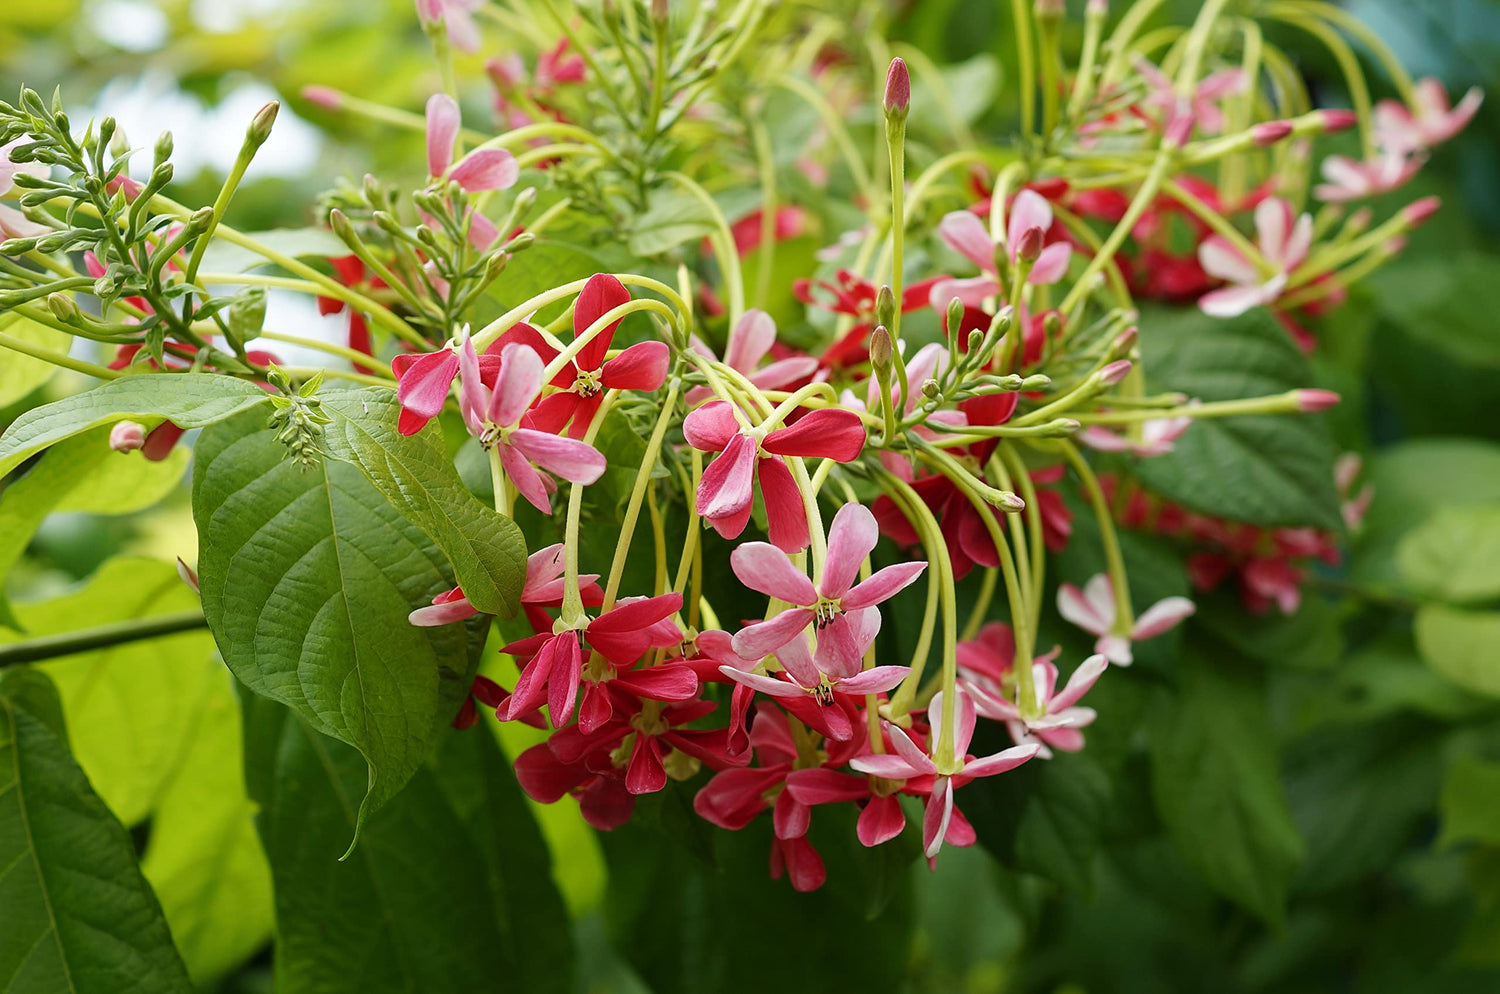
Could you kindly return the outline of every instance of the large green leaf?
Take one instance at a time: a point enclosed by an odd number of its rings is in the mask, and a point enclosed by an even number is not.
[[[1442,600],[1458,603],[1484,601],[1500,596],[1500,503],[1440,508],[1432,517],[1405,535],[1397,549],[1397,563],[1403,578],[1418,593]]]
[[[48,381],[58,368],[51,363],[0,347],[0,403],[0,407],[5,407],[25,397],[34,390]],[[13,312],[8,314],[0,314],[0,334],[35,345],[65,354],[71,342],[67,334]]]
[[[1199,654],[1190,647],[1176,698],[1164,694],[1151,719],[1149,739],[1153,796],[1161,819],[1181,857],[1214,889],[1272,924],[1283,920],[1289,884],[1303,853],[1303,843],[1292,820],[1278,775],[1274,740],[1267,719],[1263,689],[1257,684],[1227,674],[1221,654]]]
[[[495,989],[570,990],[568,926],[546,873],[546,852],[502,760],[476,754],[496,749],[486,731],[451,732],[434,760],[441,772],[419,771],[402,794],[367,821],[359,849],[343,863],[334,858],[353,828],[366,771],[357,753],[314,731],[284,707],[265,700],[246,699],[246,776],[260,809],[259,828],[274,873],[277,920],[276,989],[282,993],[360,991],[368,994]]]
[[[227,665],[252,691],[290,705],[316,729],[358,748],[369,763],[369,790],[360,809],[360,823],[394,795],[418,769],[467,691],[473,664],[465,626],[415,627],[406,620],[410,611],[454,584],[445,558],[422,530],[407,520],[355,466],[329,458],[308,470],[292,460],[256,412],[207,430],[197,445],[194,480],[194,511],[201,549],[199,569],[204,611]]]
[[[1471,250],[1448,254],[1406,259],[1372,283],[1382,312],[1426,348],[1441,351],[1466,364],[1500,371],[1500,325],[1492,319],[1500,310],[1500,256]]]
[[[1433,604],[1421,607],[1416,613],[1415,628],[1417,646],[1423,658],[1434,670],[1455,683],[1470,690],[1500,698],[1500,655],[1495,648],[1500,645],[1500,611],[1479,611]]]
[[[0,867],[0,988],[11,994],[113,994],[191,991],[191,986],[156,899],[136,865],[130,837],[97,796],[68,751],[58,695],[47,678],[35,670],[15,669],[0,673]]]
[[[5,575],[20,558],[46,516],[55,511],[77,511],[108,514],[129,513],[154,504],[173,490],[181,480],[190,454],[185,448],[173,452],[167,459],[155,463],[136,453],[124,454],[111,450],[108,443],[109,428],[100,427],[69,438],[55,446],[22,476],[0,492],[0,575]],[[0,589],[0,625],[16,628],[17,624],[4,593]]]
[[[1192,425],[1168,455],[1137,461],[1133,470],[1149,488],[1196,511],[1265,526],[1315,526],[1339,531],[1343,524],[1332,472],[1335,452],[1325,427],[1317,416],[1293,415],[1203,419]],[[1309,365],[1277,321],[1262,308],[1230,320],[1211,319],[1194,310],[1144,309],[1140,321],[1140,340],[1148,379],[1154,391],[1181,391],[1207,402],[1277,394],[1312,385]]]
[[[357,466],[406,520],[421,528],[443,553],[470,602],[480,611],[509,617],[515,613],[526,570],[526,545],[516,523],[475,499],[464,486],[445,451],[439,429],[435,424],[412,436],[403,436],[395,430],[400,408],[393,391],[379,388],[327,394],[323,406],[335,416],[325,438],[328,454]]]
[[[1460,756],[1451,765],[1444,781],[1439,805],[1443,823],[1441,842],[1475,841],[1500,846],[1500,764],[1470,756]]]
[[[28,411],[18,417],[0,437],[0,477],[45,447],[89,429],[127,419],[153,423],[169,420],[184,428],[201,428],[263,403],[269,395],[251,383],[228,376],[202,373],[162,374],[127,375],[98,387]]]

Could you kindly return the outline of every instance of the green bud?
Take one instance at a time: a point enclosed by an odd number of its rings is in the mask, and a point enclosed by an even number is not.
[[[59,321],[70,324],[81,321],[81,315],[75,302],[64,293],[55,292],[48,295],[46,300],[49,310]]]
[[[279,102],[273,100],[264,105],[255,115],[247,131],[243,151],[253,154],[269,137],[279,111]]]
[[[536,240],[536,236],[529,232],[523,232],[506,242],[501,250],[506,253],[515,253],[526,249],[532,246]]]
[[[1020,384],[1020,389],[1027,392],[1040,392],[1050,388],[1052,381],[1049,375],[1041,374],[1034,374],[1024,378]]]
[[[358,247],[361,241],[350,220],[342,210],[335,208],[329,213],[329,224],[336,236],[347,245],[353,248]]]
[[[941,395],[940,387],[937,381],[929,378],[922,383],[921,390],[924,396],[930,400],[937,400]]]
[[[896,310],[896,302],[893,290],[889,285],[884,285],[878,290],[875,309],[876,323],[889,328],[895,324]]]
[[[171,131],[163,131],[159,137],[154,147],[154,157],[153,168],[158,169],[164,165],[171,156],[174,148],[174,141]]]
[[[876,327],[872,333],[870,341],[869,352],[870,363],[875,374],[883,381],[888,379],[892,370],[894,361],[894,345],[888,329],[882,325]]]
[[[0,254],[7,255],[23,255],[36,249],[38,238],[12,238],[0,243]]]
[[[117,159],[127,154],[130,150],[128,138],[123,128],[116,126],[113,130],[112,137],[109,144],[109,152]]]
[[[965,308],[961,299],[955,296],[948,303],[946,310],[946,327],[950,336],[956,336],[962,325],[965,312]]]

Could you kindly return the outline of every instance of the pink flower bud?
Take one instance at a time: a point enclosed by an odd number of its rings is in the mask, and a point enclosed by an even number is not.
[[[424,25],[442,21],[444,12],[442,0],[416,0],[416,8],[419,18]]]
[[[1271,121],[1255,125],[1251,130],[1252,139],[1257,146],[1266,147],[1276,144],[1291,135],[1294,129],[1292,124],[1287,121]]]
[[[1035,262],[1039,257],[1044,246],[1045,234],[1041,227],[1034,226],[1027,229],[1021,234],[1016,249],[1017,258],[1029,264]]]
[[[126,453],[139,450],[144,446],[147,434],[144,426],[136,422],[130,421],[122,421],[115,424],[110,433],[109,442],[110,448],[118,452]]]
[[[1408,226],[1415,227],[1423,223],[1435,213],[1441,205],[1440,197],[1429,196],[1418,200],[1406,206],[1402,211],[1402,216]]]
[[[1345,109],[1326,109],[1318,111],[1325,133],[1335,133],[1354,127],[1358,122],[1358,116],[1354,111]]]
[[[910,77],[905,61],[899,57],[893,59],[889,67],[886,79],[884,95],[884,109],[887,117],[897,120],[904,120],[909,110],[910,102]]]
[[[1108,11],[1108,0],[1088,0],[1085,10],[1086,16],[1091,17],[1097,17],[1106,15]]]
[[[301,92],[302,97],[310,103],[325,110],[336,111],[342,109],[344,102],[344,94],[337,90],[330,87],[318,85],[310,85],[303,88]]]
[[[182,581],[196,593],[200,593],[199,581],[196,573],[179,556],[176,561],[178,575]]]
[[[1064,0],[1035,0],[1034,10],[1037,18],[1061,18],[1065,12],[1065,5]]]
[[[1303,389],[1295,391],[1297,405],[1299,410],[1304,413],[1311,413],[1326,410],[1335,406],[1341,402],[1341,397],[1337,392],[1321,389]]]
[[[1134,326],[1130,326],[1118,335],[1111,346],[1111,354],[1122,357],[1128,355],[1135,346],[1139,337],[1138,329]]]
[[[1108,364],[1101,369],[1098,374],[1101,384],[1105,386],[1113,386],[1122,381],[1130,371],[1133,364],[1127,360],[1118,360]]]

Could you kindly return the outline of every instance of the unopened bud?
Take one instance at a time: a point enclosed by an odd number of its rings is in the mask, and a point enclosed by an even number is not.
[[[975,352],[982,346],[984,339],[984,333],[976,329],[970,331],[966,343],[966,352]]]
[[[1251,138],[1258,147],[1267,147],[1282,141],[1293,133],[1294,127],[1289,121],[1271,121],[1258,124],[1251,128]]]
[[[946,330],[950,336],[956,336],[962,327],[965,310],[962,300],[955,296],[948,303],[946,310]]]
[[[1110,356],[1117,358],[1127,358],[1137,344],[1139,335],[1138,330],[1135,326],[1130,326],[1118,335],[1112,344],[1110,350]]]
[[[261,107],[252,120],[246,134],[245,147],[251,151],[255,150],[267,140],[270,135],[279,111],[279,101],[272,100]]]
[[[37,247],[38,238],[12,238],[0,243],[0,255],[12,256],[25,254],[32,251]]]
[[[345,96],[342,92],[327,86],[317,85],[310,85],[303,88],[301,92],[303,99],[320,108],[331,111],[340,111],[344,105]]]
[[[201,233],[207,230],[213,224],[215,216],[214,208],[210,206],[205,206],[193,212],[186,223],[185,227],[189,233]]]
[[[534,233],[528,232],[523,232],[508,240],[504,245],[503,251],[509,253],[519,252],[531,247],[535,243],[536,237]]]
[[[888,70],[885,85],[883,106],[887,119],[896,122],[903,122],[908,115],[910,104],[910,81],[909,72],[904,60],[898,57],[893,59]]]
[[[1000,491],[996,490],[986,495],[992,505],[1008,513],[1018,513],[1025,510],[1026,506],[1025,501],[1018,495],[1009,491]]]
[[[140,449],[146,444],[147,430],[142,424],[132,421],[120,421],[113,426],[109,436],[109,447],[114,451],[122,453],[134,452]]]
[[[871,365],[878,377],[888,377],[894,362],[894,346],[888,329],[882,325],[875,328],[871,335],[869,350],[869,356]]]
[[[124,129],[115,125],[108,147],[111,155],[117,158],[124,156],[129,152],[129,141]]]
[[[1372,222],[1374,217],[1372,209],[1368,207],[1361,207],[1348,217],[1344,230],[1347,236],[1353,237],[1367,230]]]
[[[668,0],[652,0],[651,5],[651,16],[654,22],[659,25],[665,25],[669,22],[670,16],[670,6]]]
[[[82,319],[79,310],[75,302],[65,294],[58,292],[53,292],[47,296],[46,302],[51,313],[61,322],[70,323]]]
[[[163,131],[159,137],[154,148],[154,167],[159,167],[166,163],[172,154],[174,147],[174,140],[171,131]]]
[[[528,187],[515,196],[512,209],[519,215],[524,214],[534,206],[538,196],[538,191],[536,187]]]
[[[922,383],[921,390],[922,394],[929,400],[935,400],[939,398],[941,394],[940,386],[936,380],[929,378]]]
[[[1441,199],[1436,196],[1427,196],[1405,206],[1401,211],[1403,219],[1409,227],[1417,227],[1431,217],[1441,207]]]
[[[1328,133],[1334,133],[1346,130],[1355,126],[1358,122],[1358,116],[1354,111],[1346,109],[1324,109],[1317,112],[1321,120],[1324,131]]]
[[[1045,233],[1041,227],[1035,225],[1025,230],[1018,239],[1015,249],[1018,259],[1028,264],[1034,263],[1041,253],[1045,243]]]
[[[1122,381],[1130,371],[1132,367],[1132,362],[1125,360],[1119,360],[1110,363],[1103,367],[1097,374],[1100,384],[1106,387],[1115,385]]]
[[[1102,17],[1108,14],[1108,0],[1088,0],[1085,11],[1087,17]]]
[[[1039,20],[1046,19],[1061,19],[1065,12],[1065,0],[1035,0],[1034,9],[1035,15]]]
[[[498,252],[490,260],[486,270],[486,279],[492,281],[500,276],[508,264],[511,257],[507,252]]]
[[[360,240],[350,220],[342,210],[335,208],[329,212],[329,224],[334,234],[351,247],[359,246]]]
[[[893,290],[889,285],[882,285],[877,292],[875,311],[876,323],[888,328],[894,325],[896,314],[896,302]]]
[[[196,593],[201,593],[200,589],[198,577],[195,571],[189,567],[179,556],[176,561],[178,574],[182,581]]]
[[[1294,392],[1298,410],[1304,413],[1311,413],[1326,410],[1335,406],[1341,402],[1341,396],[1337,393],[1329,390],[1319,389],[1301,389]]]
[[[1020,385],[1020,389],[1027,392],[1037,392],[1046,390],[1050,387],[1052,382],[1051,377],[1045,374],[1033,374],[1024,378]]]

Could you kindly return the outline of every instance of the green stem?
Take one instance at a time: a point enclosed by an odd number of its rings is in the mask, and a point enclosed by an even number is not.
[[[130,620],[61,634],[35,638],[0,646],[0,667],[23,664],[94,651],[100,649],[204,628],[208,625],[201,610],[194,610]]]
[[[116,379],[125,374],[120,371],[77,359],[69,355],[52,351],[0,332],[0,346],[48,363],[93,377],[106,380]]]

